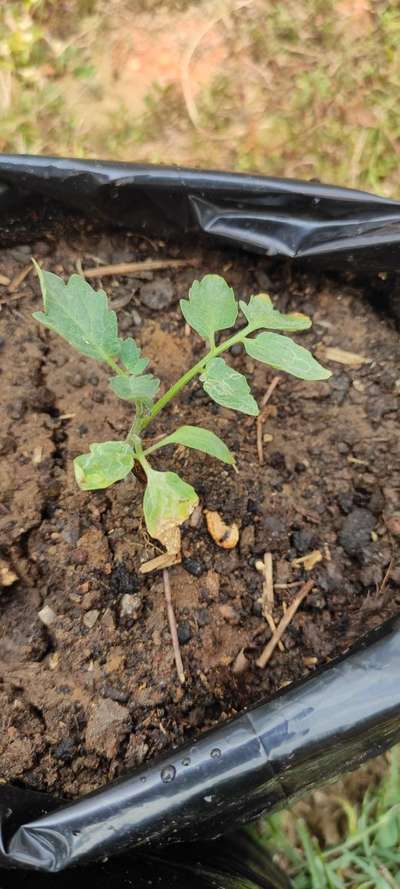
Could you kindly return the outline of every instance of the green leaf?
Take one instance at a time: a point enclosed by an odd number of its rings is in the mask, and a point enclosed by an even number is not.
[[[70,277],[67,284],[58,276],[50,272],[44,271],[35,263],[43,296],[44,312],[32,313],[35,319],[57,333],[83,354],[103,362],[116,364],[114,360],[120,353],[121,341],[118,336],[117,318],[115,312],[109,309],[106,294],[103,290],[96,291],[80,276],[75,274]]]
[[[186,520],[198,503],[198,497],[193,487],[185,482],[175,472],[160,472],[146,466],[147,484],[144,496],[143,507],[147,530],[151,536],[165,542],[167,541],[171,531]]]
[[[147,402],[152,401],[160,385],[160,380],[149,373],[141,376],[115,376],[110,379],[109,383],[114,393],[123,400],[133,401],[142,400]]]
[[[270,298],[267,294],[262,293],[251,296],[249,303],[239,302],[240,307],[248,322],[257,327],[264,327],[272,329],[290,331],[292,332],[305,330],[310,328],[312,324],[311,319],[307,316],[300,313],[296,313],[285,315],[274,308]]]
[[[236,462],[234,456],[229,450],[223,441],[213,432],[200,427],[187,425],[179,428],[171,435],[167,436],[150,448],[144,453],[149,453],[170,444],[180,444],[190,448],[197,449],[218,459],[228,464],[232,465]]]
[[[102,443],[94,443],[90,445],[90,453],[82,454],[73,460],[76,480],[80,488],[87,491],[105,488],[122,479],[130,472],[134,464],[134,457],[132,449],[127,442],[115,441],[109,441]]]
[[[140,375],[149,363],[148,359],[140,357],[140,349],[133,338],[130,337],[122,342],[120,353],[121,364],[133,375]]]
[[[195,281],[189,291],[189,300],[181,300],[180,305],[182,313],[187,323],[203,338],[213,343],[215,332],[224,329],[232,327],[235,323],[238,313],[238,309],[233,290],[228,285],[223,278],[217,275],[211,274],[203,277],[201,281]]]
[[[274,333],[260,333],[253,339],[245,338],[243,342],[248,355],[257,360],[267,364],[277,369],[285,371],[303,380],[323,380],[331,377],[331,372],[323,367],[316,361],[308,350],[294,342],[290,338]]]
[[[217,357],[212,359],[208,362],[204,371],[200,378],[203,383],[204,388],[208,395],[218,404],[253,416],[257,416],[259,412],[257,403],[250,392],[250,388],[245,377],[241,374],[227,365],[223,359]]]

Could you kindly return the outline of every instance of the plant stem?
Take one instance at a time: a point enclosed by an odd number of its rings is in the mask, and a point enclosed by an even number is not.
[[[209,360],[219,355],[241,341],[250,333],[257,329],[256,325],[248,324],[235,334],[221,343],[220,345],[213,348],[207,353],[167,390],[161,398],[155,403],[150,414],[142,419],[140,426],[140,431],[144,430],[177,393],[198,374],[202,372]]]

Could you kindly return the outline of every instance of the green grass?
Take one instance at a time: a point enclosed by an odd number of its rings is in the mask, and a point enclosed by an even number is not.
[[[395,748],[389,757],[389,765],[383,777],[375,784],[371,782],[360,803],[353,803],[344,798],[331,797],[331,805],[337,820],[337,809],[342,812],[340,841],[334,844],[325,844],[322,839],[312,835],[306,821],[288,812],[278,812],[250,829],[252,835],[288,872],[296,889],[373,889],[390,889],[400,886],[400,748]]]
[[[161,81],[156,59],[153,77],[139,103],[131,100],[135,90],[135,73],[131,90],[119,91],[119,41],[133,27],[131,51],[134,57],[137,27],[157,31],[157,17],[168,5],[171,31],[179,31],[187,16],[204,9],[204,21],[210,19],[210,6],[204,1],[137,4],[136,0],[78,0],[67,3],[51,0],[16,0],[0,6],[0,87],[1,125],[0,146],[1,151],[49,153],[183,164],[309,178],[400,196],[398,161],[400,146],[400,117],[397,110],[400,85],[400,10],[397,0],[355,3],[350,0],[285,0],[256,0],[245,6],[228,1],[212,7],[213,25],[193,44],[187,68],[171,84]],[[208,80],[197,90],[192,66],[208,48],[210,35],[222,39],[226,56]],[[113,78],[104,79],[103,66],[114,56],[118,59]]]

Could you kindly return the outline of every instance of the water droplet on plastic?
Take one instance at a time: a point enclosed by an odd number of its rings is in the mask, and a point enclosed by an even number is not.
[[[79,830],[75,830],[72,832],[74,837],[76,837],[80,835],[80,831]]]
[[[208,795],[204,797],[204,801],[208,803],[211,803],[213,799],[213,795]]]
[[[165,767],[164,767],[161,772],[161,780],[165,783],[169,783],[173,781],[175,777],[176,773],[176,769],[173,765],[169,765]]]
[[[142,777],[141,775],[140,781],[143,783],[145,783],[147,779],[147,778],[144,774]]]
[[[316,197],[315,196],[312,200],[312,202],[314,205],[318,205],[320,202],[320,198]]]
[[[220,749],[219,748],[215,748],[211,750],[210,756],[214,759],[219,759],[222,755],[222,753]]]
[[[190,765],[191,761],[190,757],[188,756],[182,759],[182,765],[186,767]]]

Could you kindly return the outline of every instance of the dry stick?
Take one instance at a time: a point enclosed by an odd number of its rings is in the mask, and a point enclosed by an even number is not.
[[[8,287],[8,293],[14,293],[18,289],[20,285],[30,273],[34,269],[31,263],[24,267],[14,278],[11,282]]]
[[[280,622],[273,636],[264,649],[262,653],[256,662],[258,667],[263,668],[266,666],[282,636],[295,614],[297,610],[314,585],[314,580],[310,578],[303,586],[291,604],[287,609]]]
[[[267,412],[264,410],[276,387],[281,380],[281,376],[275,376],[272,380],[261,402],[261,407],[262,409],[256,420],[257,442],[257,452],[260,465],[263,465],[264,460],[263,447],[263,425],[267,416]]]
[[[91,278],[115,275],[127,275],[136,273],[142,271],[157,270],[169,268],[179,268],[187,266],[196,266],[200,263],[196,257],[183,260],[170,259],[158,260],[147,260],[136,262],[107,265],[82,270],[82,275],[86,278]]]
[[[173,647],[175,662],[179,679],[182,685],[185,683],[185,677],[178,638],[176,620],[172,602],[171,589],[168,570],[164,568],[163,573],[163,579],[165,596],[167,608],[167,612]]]
[[[263,563],[260,563],[260,569],[264,575],[263,591],[261,599],[261,603],[263,615],[268,624],[270,629],[273,634],[276,632],[276,626],[273,615],[274,599],[273,568],[272,554],[269,552],[265,552]],[[285,650],[282,642],[279,642],[279,648],[281,652]]]

